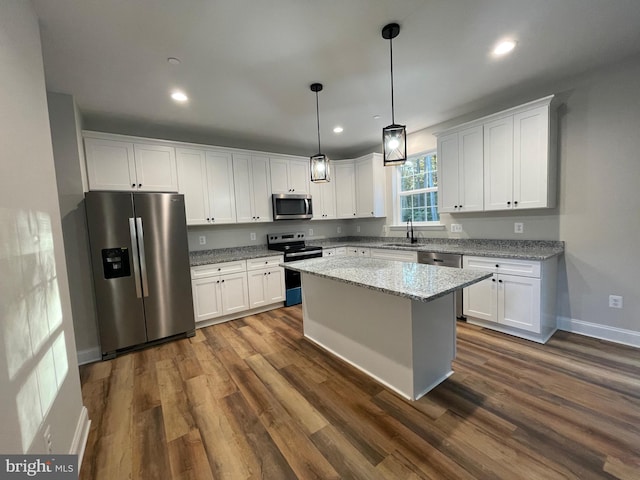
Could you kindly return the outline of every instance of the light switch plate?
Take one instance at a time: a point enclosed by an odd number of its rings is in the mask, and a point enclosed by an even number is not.
[[[451,226],[450,228],[452,233],[458,233],[462,232],[462,228],[461,224],[451,224]]]
[[[615,308],[622,309],[623,307],[623,297],[618,295],[609,295],[609,307],[611,308]]]

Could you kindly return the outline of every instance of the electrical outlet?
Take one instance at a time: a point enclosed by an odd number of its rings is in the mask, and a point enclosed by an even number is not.
[[[199,244],[202,245],[206,245],[206,236],[202,235],[203,236],[199,236]]]
[[[451,232],[454,233],[458,233],[462,232],[462,228],[461,224],[451,224]]]
[[[386,236],[387,230],[387,225],[385,225],[387,224],[383,225],[383,232]]]
[[[515,222],[514,225],[514,233],[523,233],[524,229],[524,224],[520,222]]]
[[[53,452],[53,446],[52,441],[51,428],[48,424],[44,432],[44,438],[45,448],[48,454],[54,453]]]
[[[314,231],[311,227],[309,230],[309,236],[313,236],[314,235]]]
[[[337,228],[337,232],[338,234],[342,233],[342,229],[341,226],[338,226]]]
[[[609,307],[611,308],[615,308],[622,309],[623,307],[623,298],[622,296],[614,295],[609,295]]]
[[[358,226],[356,228],[358,233],[361,232],[361,228],[360,225],[356,225]]]
[[[256,234],[255,232],[251,232],[250,235],[250,240],[255,241],[256,239]]]

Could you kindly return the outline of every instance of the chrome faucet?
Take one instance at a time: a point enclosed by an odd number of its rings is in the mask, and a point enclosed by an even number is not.
[[[407,222],[407,231],[406,235],[407,239],[410,239],[410,243],[413,244],[417,243],[417,238],[414,237],[413,223],[411,218]]]

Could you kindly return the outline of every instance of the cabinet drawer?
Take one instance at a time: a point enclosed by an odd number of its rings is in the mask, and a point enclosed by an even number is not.
[[[463,268],[496,273],[522,276],[536,278],[540,278],[540,270],[541,272],[540,262],[534,261],[510,259],[491,257],[485,257],[463,256]]]
[[[279,265],[283,260],[283,255],[275,255],[277,256],[264,257],[251,259],[247,260],[247,271],[268,268]]]
[[[336,256],[347,255],[347,247],[336,247],[335,250],[335,254]]]
[[[246,261],[242,260],[240,261],[228,262],[191,267],[191,278],[194,279],[203,278],[223,274],[241,272],[246,272]]]
[[[336,254],[336,249],[334,248],[323,248],[323,257],[335,256]]]

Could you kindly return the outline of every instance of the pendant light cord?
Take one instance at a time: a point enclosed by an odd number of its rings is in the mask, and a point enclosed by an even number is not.
[[[318,93],[316,90],[316,98],[317,122],[318,142],[318,153],[321,153],[320,144],[320,133],[319,114],[319,106],[318,97]]]
[[[393,57],[392,42],[392,38],[389,39],[390,43],[390,60],[391,82],[391,93],[392,115],[392,124],[395,125],[394,110],[394,91],[393,70]]]

